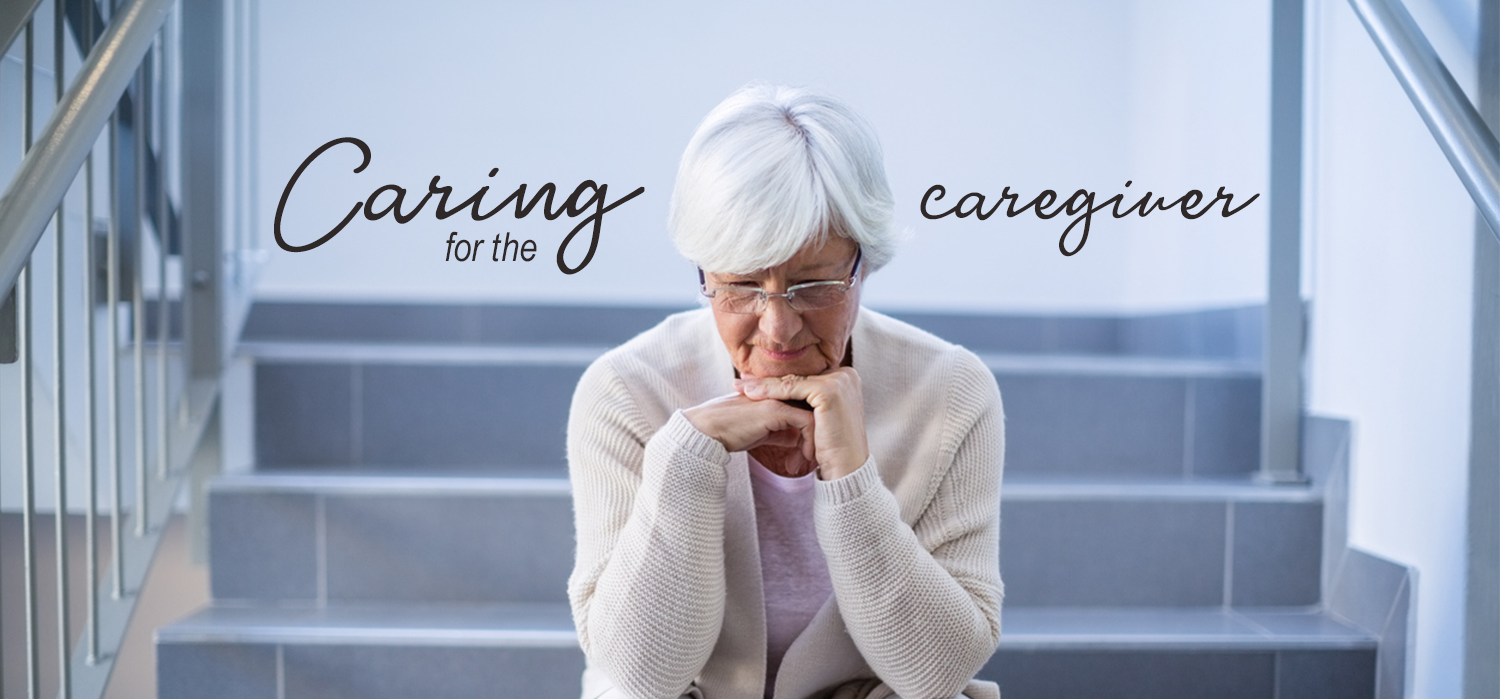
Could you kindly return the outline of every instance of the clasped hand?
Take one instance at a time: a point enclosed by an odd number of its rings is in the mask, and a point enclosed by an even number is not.
[[[735,380],[736,393],[709,401],[684,411],[684,415],[697,430],[721,443],[729,452],[748,451],[767,468],[785,477],[799,477],[817,469],[821,480],[832,480],[853,472],[867,460],[869,453],[866,436],[860,380],[853,367],[842,367],[817,376],[746,377]],[[784,400],[803,400],[813,407],[812,412],[780,402]]]

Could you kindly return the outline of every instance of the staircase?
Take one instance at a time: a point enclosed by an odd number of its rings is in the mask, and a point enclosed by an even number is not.
[[[260,304],[252,311],[241,350],[254,358],[256,471],[216,481],[210,495],[210,559],[213,606],[157,632],[160,698],[577,697],[582,663],[564,593],[573,553],[572,514],[562,444],[572,386],[593,357],[660,320],[666,309]],[[1304,462],[1313,480],[1302,487],[1255,484],[1259,445],[1258,310],[1237,309],[1139,318],[900,316],[978,352],[994,370],[1006,405],[1008,449],[1002,509],[1003,639],[981,676],[998,682],[1006,699],[1171,697],[1367,699],[1404,696],[1411,576],[1405,569],[1346,547],[1343,534],[1348,423],[1315,417],[1305,421]]]

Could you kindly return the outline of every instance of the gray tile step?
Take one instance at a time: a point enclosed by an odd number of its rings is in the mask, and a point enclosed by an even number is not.
[[[565,581],[571,569],[574,548],[571,494],[566,479],[536,478],[261,475],[222,479],[211,485],[209,506],[211,591],[216,600],[336,602],[482,603],[486,602],[565,603]]]
[[[220,479],[210,487],[211,584],[216,600],[353,603],[392,602],[563,602],[573,554],[572,502],[565,478],[444,477],[328,474],[261,474]],[[1088,481],[1010,477],[1003,489],[1001,562],[1009,606],[1274,606],[1315,604],[1319,598],[1323,502],[1312,488],[1264,487],[1245,481]]]
[[[457,697],[486,696],[575,697],[583,662],[565,604],[460,607],[379,607],[304,609],[268,607],[214,607],[157,631],[159,695],[163,699],[357,697]],[[1040,699],[1046,697],[1186,697],[1368,699],[1374,696],[1375,637],[1318,611],[1301,609],[1021,609],[1006,609],[1001,647],[979,676],[999,682],[1007,699]]]
[[[567,305],[279,302],[262,300],[252,306],[242,337],[251,341],[589,344],[616,345],[657,324],[666,316],[689,307],[638,307]],[[890,315],[980,352],[1043,353],[1244,358],[1259,358],[1262,342],[1263,311],[1259,306],[1138,315],[1057,315],[889,311]]]
[[[601,346],[542,346],[244,343],[241,350],[255,358],[255,441],[258,461],[268,469],[339,469],[374,471],[421,467],[468,472],[504,473],[518,467],[541,465],[562,474],[567,411],[576,382],[587,364],[606,349]],[[1137,357],[990,354],[983,357],[995,373],[1006,404],[1008,473],[1130,476],[1148,478],[1222,477],[1250,473],[1258,466],[1260,381],[1257,367],[1242,361]]]
[[[408,698],[537,697],[543,699],[576,699],[584,661],[565,605],[514,605],[474,607],[383,607],[304,609],[213,607],[156,632],[159,699],[356,699]]]
[[[978,676],[998,682],[1006,699],[1072,699],[1083,697],[1133,699],[1372,699],[1376,694],[1376,637],[1328,614],[1311,609],[1114,609],[1006,608],[1001,646]]]

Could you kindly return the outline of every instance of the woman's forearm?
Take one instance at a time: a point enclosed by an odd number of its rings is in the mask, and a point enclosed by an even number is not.
[[[678,414],[651,439],[642,453],[639,480],[632,489],[613,462],[621,457],[604,448],[595,453],[569,452],[575,473],[575,506],[579,518],[580,560],[569,588],[581,642],[586,652],[602,666],[620,688],[635,698],[678,697],[701,670],[719,634],[724,602],[723,522],[726,455],[718,444],[698,433]]]
[[[844,621],[862,654],[881,678],[902,697],[949,697],[957,694],[989,658],[998,642],[1003,589],[999,577],[999,490],[1003,448],[1003,417],[997,400],[985,408],[971,426],[924,513],[911,527],[902,521],[896,497],[884,486],[873,458],[845,478],[818,484],[815,512],[816,525]]]

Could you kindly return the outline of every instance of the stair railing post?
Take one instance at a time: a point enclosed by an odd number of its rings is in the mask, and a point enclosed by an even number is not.
[[[220,377],[225,363],[224,266],[225,254],[223,238],[224,186],[224,121],[223,0],[203,0],[181,4],[181,33],[181,161],[183,274],[185,338],[190,378]]]
[[[1271,121],[1268,289],[1265,326],[1262,393],[1260,468],[1256,479],[1274,485],[1306,482],[1300,464],[1302,397],[1302,366],[1304,339],[1304,309],[1301,294],[1301,213],[1303,112],[1304,0],[1273,0],[1272,15]]]

